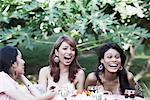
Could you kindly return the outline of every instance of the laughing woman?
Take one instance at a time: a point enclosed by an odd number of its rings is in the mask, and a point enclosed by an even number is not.
[[[60,36],[56,42],[55,43],[50,54],[49,59],[49,66],[44,67],[40,69],[39,76],[39,84],[43,86],[45,90],[49,89],[50,86],[54,83],[59,86],[60,90],[63,89],[64,91],[67,87],[69,93],[73,92],[74,90],[81,91],[83,90],[84,86],[85,74],[81,67],[80,66],[77,60],[77,50],[75,41],[71,38],[67,36],[63,35],[65,36]]]
[[[136,84],[135,80],[134,82],[134,77],[132,73],[126,70],[124,66],[126,59],[126,57],[122,49],[115,43],[110,42],[101,46],[98,52],[98,61],[99,61],[97,69],[95,72],[91,72],[87,77],[85,84],[85,88],[87,88],[91,86],[98,86],[98,89],[101,91],[109,91],[109,93],[114,94],[120,94],[120,95],[124,94],[125,90],[135,90]],[[136,91],[136,95],[142,96],[143,95],[139,95]]]
[[[10,46],[6,46],[0,49],[0,100],[51,100],[54,96],[56,94],[55,89],[53,89],[44,94],[41,94],[32,84],[24,75],[24,65],[25,61],[22,58],[21,52],[15,47]],[[23,92],[20,88],[19,84],[17,83],[17,79],[18,80],[24,84],[27,88],[30,91]]]

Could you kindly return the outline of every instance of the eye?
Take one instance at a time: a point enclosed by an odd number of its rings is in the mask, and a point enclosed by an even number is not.
[[[112,55],[108,55],[105,57],[109,58],[112,58]]]
[[[73,51],[75,51],[75,49],[73,48],[70,49]]]
[[[120,55],[116,55],[115,58],[119,59],[120,57]]]
[[[63,50],[67,50],[67,47],[63,47]]]

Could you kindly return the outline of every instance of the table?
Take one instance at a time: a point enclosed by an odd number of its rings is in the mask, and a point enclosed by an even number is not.
[[[140,97],[130,98],[125,98],[125,96],[123,95],[103,95],[102,98],[102,100],[143,100],[145,99]]]
[[[59,95],[54,98],[53,100],[143,100],[145,99],[140,97],[130,98],[125,98],[125,96],[123,95],[114,95],[102,94],[94,93],[89,96],[86,96],[88,95],[81,93],[83,94],[74,95],[76,96],[71,96],[63,97]]]

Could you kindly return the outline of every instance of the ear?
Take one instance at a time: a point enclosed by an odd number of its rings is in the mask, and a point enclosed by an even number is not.
[[[55,55],[58,56],[58,51],[59,50],[55,49]]]
[[[12,63],[12,66],[14,69],[17,68],[17,63],[15,61],[13,65]]]

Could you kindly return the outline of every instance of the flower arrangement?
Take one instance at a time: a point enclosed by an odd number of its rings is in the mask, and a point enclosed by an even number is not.
[[[72,95],[67,97],[65,100],[101,100],[101,94],[99,93],[95,93],[88,90],[85,90],[81,91],[75,91]]]

